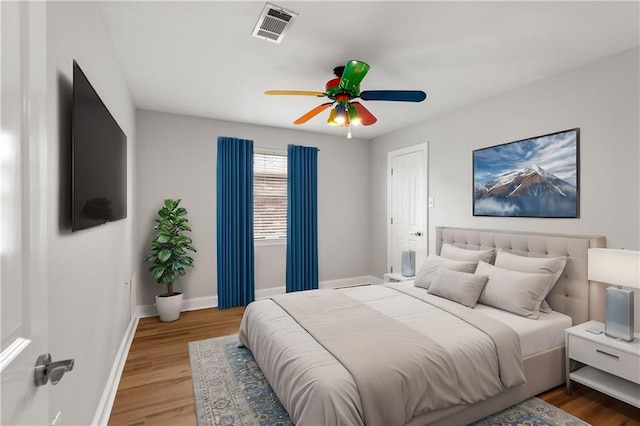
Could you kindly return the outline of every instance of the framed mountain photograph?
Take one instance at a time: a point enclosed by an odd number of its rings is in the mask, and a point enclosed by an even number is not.
[[[473,150],[473,216],[561,218],[579,218],[579,128],[577,128],[481,149]]]

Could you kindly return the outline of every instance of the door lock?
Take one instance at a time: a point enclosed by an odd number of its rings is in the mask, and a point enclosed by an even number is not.
[[[61,380],[65,373],[73,370],[74,364],[74,359],[70,359],[61,361],[53,362],[51,360],[51,356],[48,352],[39,356],[36,363],[34,375],[35,383],[36,386],[41,386],[45,385],[50,381],[54,386]]]
[[[424,234],[420,231],[418,231],[409,235],[416,236],[418,236],[419,237],[423,235]]]

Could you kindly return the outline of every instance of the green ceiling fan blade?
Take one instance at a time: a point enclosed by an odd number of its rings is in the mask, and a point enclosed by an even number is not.
[[[354,97],[359,94],[359,85],[367,73],[370,67],[367,63],[355,60],[349,60],[347,63],[343,72],[339,85],[342,89],[348,92]]]

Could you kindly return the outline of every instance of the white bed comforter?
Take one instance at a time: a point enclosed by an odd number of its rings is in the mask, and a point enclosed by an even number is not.
[[[299,425],[401,425],[418,415],[455,405],[476,402],[493,396],[507,388],[525,382],[518,335],[504,324],[455,303],[429,295],[420,289],[388,285],[363,287],[341,290],[320,290],[288,294],[254,302],[247,307],[241,324],[240,341],[252,351],[260,367],[294,422]]]

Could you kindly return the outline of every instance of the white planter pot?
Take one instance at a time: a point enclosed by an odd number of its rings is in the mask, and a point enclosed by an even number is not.
[[[155,295],[157,309],[159,314],[160,320],[164,322],[169,322],[177,320],[179,318],[182,306],[183,297],[183,293],[176,293],[172,296]]]

